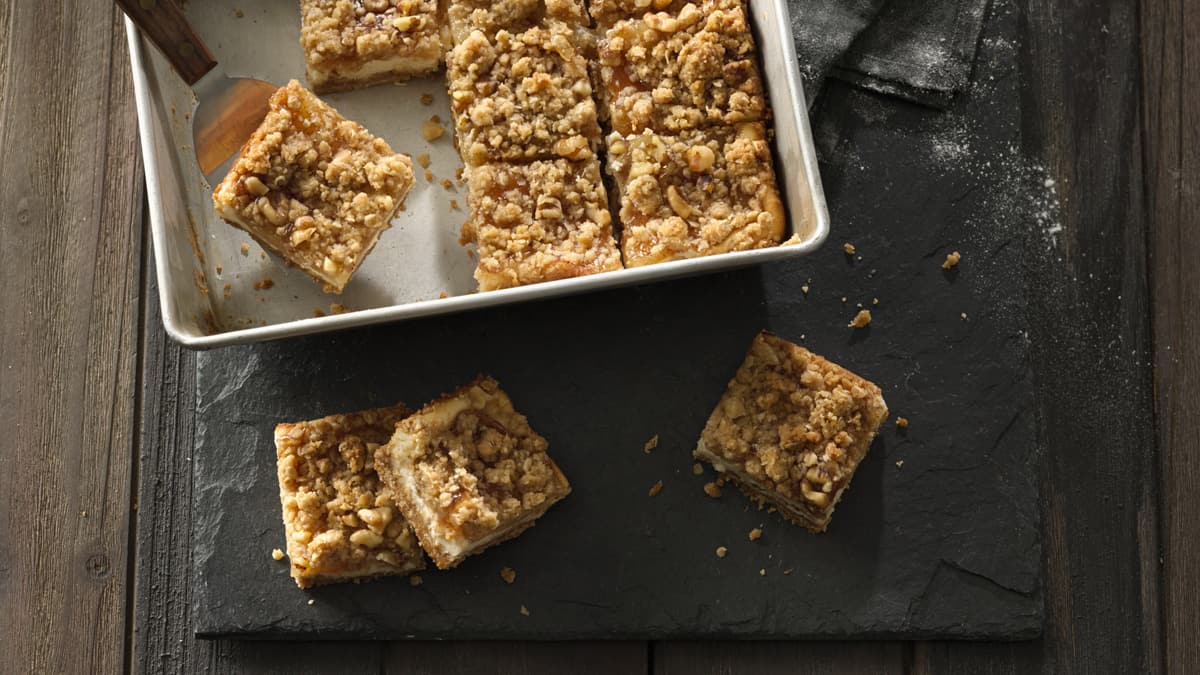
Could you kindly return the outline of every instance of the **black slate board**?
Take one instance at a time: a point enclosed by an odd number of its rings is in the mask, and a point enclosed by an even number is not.
[[[1041,628],[1035,439],[1024,327],[1023,214],[1010,208],[1013,197],[981,164],[934,162],[931,139],[955,139],[969,126],[977,154],[1017,143],[1016,85],[1011,47],[1002,38],[1015,30],[1012,16],[990,22],[978,79],[988,82],[946,115],[833,86],[815,123],[835,226],[829,245],[811,258],[730,273],[470,314],[206,353],[198,357],[197,446],[195,450],[194,613],[198,634],[273,638],[356,638],[1033,637]],[[574,493],[522,536],[446,572],[428,571],[418,588],[401,578],[299,591],[270,550],[283,545],[271,435],[273,424],[403,401],[415,406],[482,373],[494,374],[539,431],[574,486]],[[827,534],[815,537],[750,504],[731,486],[720,501],[705,496],[689,455],[704,422],[757,330],[767,327],[881,384],[893,415],[864,461]],[[870,307],[876,319],[866,331],[846,328],[860,301]],[[943,272],[939,262],[954,248],[965,254],[958,271]],[[511,587],[497,576],[504,565],[519,571]],[[845,240],[857,245],[861,261],[841,252]],[[657,433],[660,446],[648,455],[642,445]],[[896,429],[896,415],[912,421],[906,433]],[[764,537],[751,543],[746,533],[761,525]],[[646,491],[660,479],[665,488],[653,499]]]

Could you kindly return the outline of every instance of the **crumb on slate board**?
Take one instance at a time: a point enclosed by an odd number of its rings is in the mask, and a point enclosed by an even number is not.
[[[644,445],[643,450],[645,453],[649,453],[657,447],[659,439],[659,437],[656,433],[654,436],[647,441]]]
[[[648,491],[648,496],[653,497],[657,495],[662,490],[663,486],[663,480],[658,480]]]
[[[954,251],[947,255],[942,265],[942,269],[949,270],[955,267],[961,259],[961,255],[958,251]]]
[[[870,324],[872,319],[870,311],[865,309],[861,309],[848,325],[848,327],[859,329],[863,328]]]

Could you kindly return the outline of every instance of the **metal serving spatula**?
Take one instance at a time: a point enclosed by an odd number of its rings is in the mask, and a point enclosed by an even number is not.
[[[191,86],[198,99],[198,108],[193,119],[193,146],[202,172],[213,185],[224,176],[219,170],[234,156],[266,116],[270,96],[279,88],[275,85],[258,79],[228,77],[191,26],[175,0],[115,0],[149,40],[157,46],[183,80]]]

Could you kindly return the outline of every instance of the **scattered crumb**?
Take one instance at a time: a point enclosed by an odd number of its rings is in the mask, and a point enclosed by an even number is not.
[[[307,602],[308,606],[309,604],[310,606],[315,604],[315,599],[309,599]]]
[[[809,293],[810,287],[807,285],[803,285],[801,288],[803,294],[806,295]]]
[[[793,568],[788,568],[783,571],[783,575],[789,575],[793,572]]]
[[[644,452],[648,454],[658,446],[659,436],[656,434],[645,443],[643,448]]]
[[[863,304],[860,302],[861,303],[856,303],[856,308],[861,309],[863,308]]]
[[[232,286],[229,282],[224,285],[223,294],[225,298],[231,297],[232,293]]]
[[[260,251],[260,258],[261,260],[265,260],[267,259],[267,255],[264,251]]]
[[[435,115],[422,125],[422,135],[425,141],[432,142],[442,137],[445,133],[445,127],[441,124],[439,116]]]
[[[872,317],[870,311],[865,309],[861,309],[848,325],[848,327],[860,329],[865,327],[871,323]]]
[[[515,582],[517,575],[516,571],[512,568],[506,566],[501,569],[499,573],[500,577],[508,584],[512,584]]]
[[[464,167],[460,167],[456,169],[455,173],[455,177],[457,181],[461,184],[464,180]]]
[[[215,270],[217,275],[221,275],[223,272],[223,266],[219,264],[215,266]]]
[[[87,510],[83,510],[81,511],[81,515],[83,518],[87,518],[88,516],[88,512]]]
[[[236,18],[243,18],[244,14],[243,10],[239,8],[235,8],[234,10],[234,14]]]
[[[968,318],[968,316],[966,312],[964,312],[960,314],[962,320],[966,321]]]
[[[648,491],[648,496],[653,497],[657,495],[662,490],[663,486],[662,480],[658,480]]]
[[[268,277],[254,283],[255,290],[267,290],[273,287],[274,283],[273,279]]]
[[[748,535],[749,541],[755,541],[762,537],[762,529],[756,527],[751,530]]]
[[[716,547],[716,556],[719,558],[724,558],[727,553],[727,547],[723,546]]]
[[[335,314],[342,314],[347,311],[343,303],[332,303],[329,308],[330,313]]]
[[[420,101],[422,104],[427,106],[432,104],[434,100],[433,96],[430,94],[424,94],[420,97]]]
[[[453,199],[452,198],[449,202],[449,204],[451,209],[456,211],[460,209],[459,204],[457,200]]]
[[[451,191],[455,190],[455,186],[453,181],[448,178],[443,178],[440,182],[441,186],[447,191]]]
[[[703,465],[697,462],[693,464],[692,470],[693,474],[698,476],[703,474],[704,470]]]
[[[847,301],[847,297],[843,296],[842,295],[841,300],[842,303],[846,303]]]
[[[954,251],[947,255],[945,260],[942,265],[943,270],[949,270],[955,267],[961,259],[961,255],[958,251]]]
[[[760,568],[759,573],[760,576],[765,576],[766,572],[765,573],[765,568]]]
[[[240,251],[243,256],[248,255],[249,251],[249,245],[245,243],[243,243],[240,247]]]
[[[768,514],[772,514],[776,512],[777,511],[776,507],[772,506],[766,509]]]
[[[848,242],[844,244],[843,248],[846,255],[853,256],[856,252],[855,246],[851,243]]]
[[[439,299],[444,299],[449,297],[449,295],[444,291],[439,293]]]
[[[314,311],[313,309],[313,317],[316,318],[320,318],[326,316],[325,312],[319,309],[315,309]]]
[[[425,169],[423,173],[424,177],[427,182],[432,183],[434,179],[434,173],[429,169]]]
[[[905,429],[909,426],[909,421],[904,417],[897,417],[896,422],[896,426],[901,429]]]
[[[879,299],[876,297],[877,298],[873,298],[872,303],[874,305],[878,305],[879,303]]]
[[[897,469],[902,469],[904,462],[904,460],[897,460],[895,463]]]
[[[420,586],[423,582],[423,578],[419,575],[414,574],[408,577],[409,582],[412,587]]]
[[[284,558],[284,554],[282,550],[278,548],[274,548],[271,553],[272,560],[279,561]]]
[[[519,611],[519,613],[523,616],[530,616],[530,612],[525,605],[521,605]]]
[[[721,497],[722,493],[721,487],[715,482],[709,482],[704,485],[703,490],[709,497],[716,498]]]
[[[431,163],[431,159],[429,153],[418,153],[415,158],[419,166],[423,169],[425,169],[429,167]]]

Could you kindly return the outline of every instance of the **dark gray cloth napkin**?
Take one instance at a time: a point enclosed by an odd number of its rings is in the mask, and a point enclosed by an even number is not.
[[[821,90],[827,77],[836,77],[870,89],[934,107],[945,107],[969,81],[989,0],[788,0],[798,57],[810,105]]]

